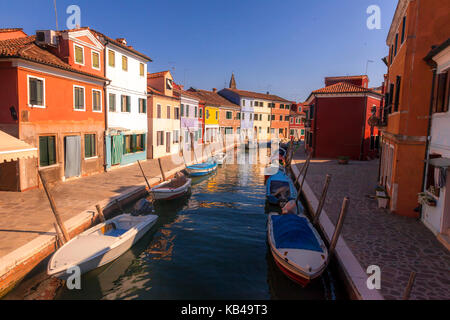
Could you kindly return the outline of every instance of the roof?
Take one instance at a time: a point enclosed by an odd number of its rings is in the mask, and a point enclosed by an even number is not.
[[[153,73],[148,73],[147,76],[149,78],[156,78],[164,76],[167,73],[171,71],[167,70],[165,71],[164,71]]]
[[[292,102],[278,96],[269,94],[266,94],[254,92],[236,89],[226,88],[222,90],[226,90],[231,91],[243,97],[247,97],[251,98],[267,100],[273,101],[284,102],[292,103]]]
[[[325,81],[330,80],[346,80],[359,79],[368,78],[368,76],[366,75],[356,75],[354,76],[341,76],[329,77],[325,77]]]
[[[0,163],[11,161],[15,161],[22,158],[28,158],[37,157],[37,148],[30,145],[21,140],[18,139],[0,130]]]
[[[74,32],[84,30],[89,30],[95,34],[100,38],[104,38],[104,41],[111,43],[121,48],[137,55],[149,61],[153,60],[144,54],[136,50],[130,46],[128,46],[118,41],[107,36],[100,32],[90,28],[91,27],[79,27],[81,28],[71,29],[60,31],[60,33],[67,32]]]
[[[346,82],[340,82],[314,91],[313,90],[312,94],[323,94],[344,93],[372,93],[379,94],[379,93],[371,89],[360,86],[354,85],[350,83]]]
[[[103,80],[109,80],[104,77],[81,71],[71,67],[70,65],[62,61],[59,57],[40,47],[35,42],[35,35],[12,39],[0,40],[0,58],[18,58],[43,64],[65,70],[92,77]]]
[[[432,49],[427,55],[424,59],[426,61],[430,61],[437,55],[443,51],[448,47],[450,46],[450,38],[449,38],[441,44],[437,46],[432,48]]]
[[[204,102],[209,105],[218,106],[229,107],[237,109],[240,109],[240,106],[230,101],[222,96],[216,92],[191,88],[190,87],[189,92],[192,94],[197,97],[200,101]]]
[[[19,31],[23,31],[23,28],[0,28],[0,33],[11,32]]]
[[[179,100],[181,96],[177,95],[172,96],[166,95],[162,92],[155,88],[149,85],[147,85],[147,94],[153,94],[169,98],[170,99]]]
[[[178,84],[174,83],[174,87],[173,91],[177,96],[181,96],[182,95],[195,100],[199,100],[198,96],[196,95],[192,92],[184,90],[182,86]]]

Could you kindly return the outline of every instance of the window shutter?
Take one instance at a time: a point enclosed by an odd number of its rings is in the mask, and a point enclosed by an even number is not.
[[[48,139],[48,165],[52,165],[56,163],[55,144],[55,137],[53,136],[49,136]]]
[[[396,90],[395,97],[394,112],[397,112],[399,109],[400,90],[401,84],[401,77],[399,76],[397,76],[396,81]]]
[[[126,96],[126,110],[127,112],[131,112],[130,100],[130,96]]]
[[[49,161],[48,156],[48,142],[47,137],[39,137],[39,146],[40,162],[40,166],[48,166]]]
[[[32,105],[36,105],[37,103],[37,86],[36,79],[29,78],[29,103]]]

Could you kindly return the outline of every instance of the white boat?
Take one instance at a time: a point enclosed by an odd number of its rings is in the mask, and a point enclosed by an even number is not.
[[[227,154],[225,153],[219,153],[215,155],[214,154],[214,158],[217,164],[222,165],[223,165],[227,157]]]
[[[47,268],[48,275],[63,279],[67,279],[73,272],[66,272],[73,267],[79,267],[82,274],[109,263],[115,260],[129,249],[154,225],[157,220],[158,216],[154,215],[138,216],[133,216],[129,214],[122,214],[97,225],[85,231],[69,241],[56,251],[49,261]]]
[[[188,192],[191,185],[192,180],[188,178],[185,178],[183,174],[182,176],[176,176],[175,178],[161,184],[151,189],[150,192],[153,196],[153,200],[169,200],[174,199],[180,197],[184,195]]]
[[[320,276],[326,268],[328,261],[328,251],[322,239],[316,230],[303,213],[303,210],[298,210],[297,214],[288,214],[280,215],[276,213],[270,213],[268,219],[268,240],[272,255],[279,269],[289,278],[300,285],[305,286],[312,280]]]

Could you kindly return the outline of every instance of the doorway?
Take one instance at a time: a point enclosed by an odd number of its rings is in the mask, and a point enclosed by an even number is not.
[[[171,134],[170,132],[166,132],[166,152],[169,153],[171,152]]]
[[[64,139],[64,152],[65,164],[64,168],[65,172],[65,178],[76,177],[81,175],[81,136],[66,136]]]

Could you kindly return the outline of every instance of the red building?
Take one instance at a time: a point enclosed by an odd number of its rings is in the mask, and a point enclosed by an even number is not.
[[[303,110],[304,106],[303,103],[297,103],[299,104],[294,104],[291,106],[290,115],[289,129],[290,139],[299,140],[304,141],[305,135],[305,129],[304,125],[305,119],[305,113]]]
[[[347,156],[355,160],[365,160],[378,156],[380,132],[369,119],[376,116],[379,112],[382,96],[380,92],[368,88],[369,79],[366,75],[361,76],[331,77],[325,78],[325,87],[312,92],[305,103],[308,107],[307,111],[306,130],[306,150],[313,150],[313,157],[330,158],[336,158],[340,156]]]
[[[18,37],[17,31],[12,30],[10,39],[0,41],[0,117],[0,129],[38,149],[38,158],[21,159],[10,163],[0,165],[0,190],[22,191],[39,186],[38,170],[42,170],[50,182],[64,180],[84,176],[103,171],[104,159],[104,133],[105,129],[104,96],[104,87],[107,81],[104,77],[103,46],[89,30],[81,30],[57,32],[48,30],[40,32],[36,35]],[[3,38],[7,38],[6,32],[2,32]]]

